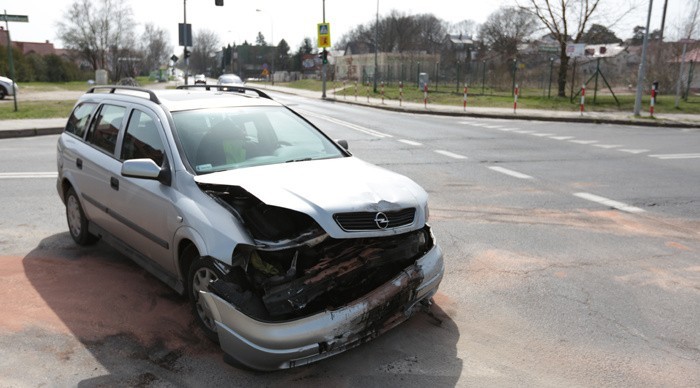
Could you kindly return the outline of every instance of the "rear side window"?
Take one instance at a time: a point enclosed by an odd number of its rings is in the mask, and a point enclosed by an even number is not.
[[[152,160],[160,166],[162,166],[164,155],[164,147],[155,122],[153,118],[144,112],[134,109],[129,120],[122,147],[121,156],[121,160],[148,158]]]
[[[115,150],[119,131],[127,108],[111,105],[103,105],[95,120],[95,124],[91,128],[87,141],[110,154],[114,154]]]
[[[68,121],[65,131],[73,134],[81,138],[83,138],[93,112],[97,104],[93,103],[81,103],[74,109]]]

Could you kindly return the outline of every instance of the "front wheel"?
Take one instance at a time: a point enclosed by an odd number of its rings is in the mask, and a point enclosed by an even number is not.
[[[200,257],[191,264],[189,271],[188,282],[189,298],[195,319],[204,332],[207,338],[218,344],[218,336],[214,319],[212,313],[203,299],[201,298],[200,291],[208,292],[210,283],[215,281],[223,276],[220,270],[215,267],[211,259]]]
[[[88,231],[88,221],[85,215],[75,190],[71,186],[66,193],[66,216],[70,234],[74,241],[79,245],[89,245],[94,243],[97,241],[97,237]]]

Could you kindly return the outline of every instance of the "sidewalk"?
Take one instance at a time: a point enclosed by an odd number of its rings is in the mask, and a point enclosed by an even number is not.
[[[514,114],[513,109],[505,108],[471,107],[438,105],[432,104],[428,101],[427,107],[423,104],[404,102],[400,105],[397,100],[385,100],[383,104],[380,98],[363,96],[343,95],[341,91],[335,91],[329,89],[326,94],[326,100],[330,103],[344,103],[414,114],[422,114],[445,115],[459,117],[511,119],[526,120],[589,123],[682,128],[694,129],[700,131],[700,114],[657,114],[653,119],[648,116],[648,112],[643,112],[642,118],[635,118],[631,112],[584,112],[582,116],[579,112],[551,111],[545,110],[519,109]],[[0,139],[9,138],[58,134],[62,132],[65,126],[67,118],[0,120]],[[313,99],[321,99],[321,92],[286,87],[274,86],[267,84],[249,85],[264,90],[296,95]]]

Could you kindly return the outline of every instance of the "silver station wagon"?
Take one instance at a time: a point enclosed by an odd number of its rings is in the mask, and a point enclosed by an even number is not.
[[[304,118],[259,90],[243,87],[202,86],[156,92],[135,87],[113,86],[92,88],[79,99],[58,142],[58,193],[65,204],[69,232],[77,244],[88,245],[101,238],[190,300],[196,322],[208,338],[220,344],[229,362],[260,370],[288,368],[320,360],[366,342],[429,307],[444,273],[442,253],[428,226],[427,192],[408,178],[359,160],[348,152],[346,141],[333,141]]]

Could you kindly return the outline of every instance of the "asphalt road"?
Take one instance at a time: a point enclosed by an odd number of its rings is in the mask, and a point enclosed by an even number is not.
[[[422,314],[383,336],[352,351],[310,366],[269,374],[240,370],[222,363],[219,350],[194,329],[185,301],[103,243],[88,249],[74,247],[67,233],[62,207],[55,190],[55,136],[0,140],[0,194],[5,200],[0,210],[0,309],[0,386],[132,385],[155,386],[187,385],[392,386],[696,386],[700,384],[700,142],[698,130],[470,119],[402,114],[278,95],[333,137],[346,139],[356,156],[413,178],[430,192],[431,225],[445,253],[447,272],[436,300],[435,313],[442,323]]]

